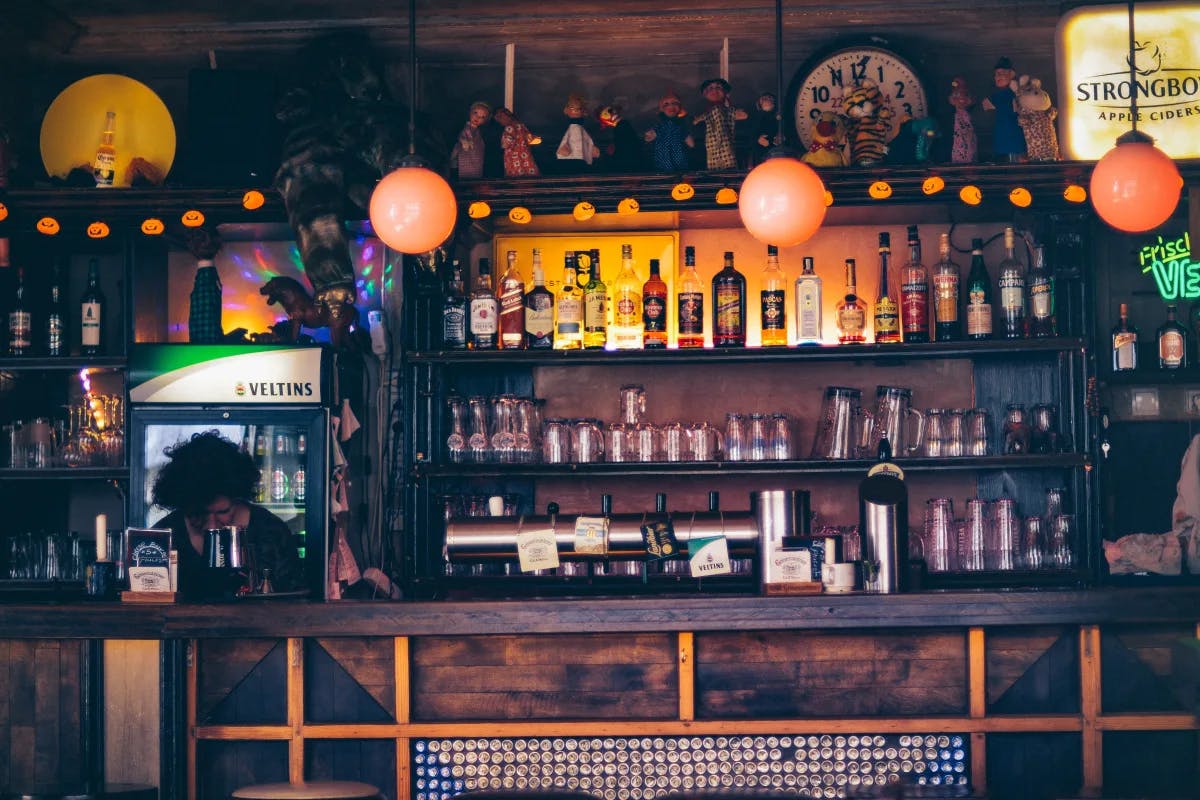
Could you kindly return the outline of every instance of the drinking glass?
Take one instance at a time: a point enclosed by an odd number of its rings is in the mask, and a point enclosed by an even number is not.
[[[1008,404],[1003,429],[1004,454],[1027,454],[1030,450],[1031,431],[1025,409],[1023,404]]]
[[[769,457],[773,460],[790,460],[792,456],[790,419],[786,414],[776,413],[771,416],[768,445]]]
[[[986,456],[991,454],[991,443],[992,427],[990,410],[984,408],[974,408],[966,411],[965,420],[966,430],[964,448],[967,456]]]
[[[955,548],[953,503],[950,498],[941,497],[928,500],[925,513],[924,553],[928,569],[932,572],[943,572],[952,570],[951,558]]]
[[[985,553],[988,537],[987,502],[979,498],[971,498],[966,505],[966,516],[960,534],[958,546],[958,568],[964,571],[982,571],[985,567]]]
[[[965,425],[966,411],[962,409],[948,409],[946,413],[944,447],[944,456],[956,458],[961,457],[965,454]]]
[[[670,422],[662,427],[662,451],[664,460],[668,462],[679,462],[687,460],[690,455],[688,443],[688,428],[681,422]]]
[[[993,501],[992,521],[988,545],[985,551],[985,564],[988,570],[1014,570],[1016,563],[1019,552],[1019,543],[1021,522],[1017,512],[1015,500],[1007,497]]]
[[[946,419],[947,409],[937,408],[930,408],[925,411],[926,425],[926,435],[924,445],[924,453],[926,457],[936,458],[945,455]]]
[[[651,462],[660,460],[659,440],[660,434],[658,427],[651,423],[643,422],[636,425],[632,433],[633,451],[636,455],[636,460],[640,462]]]
[[[1075,519],[1074,515],[1066,514],[1058,514],[1052,518],[1046,549],[1046,563],[1048,567],[1060,569],[1071,568],[1073,561],[1072,548],[1074,539]]]
[[[1044,558],[1043,519],[1039,516],[1028,516],[1022,522],[1020,557],[1020,567],[1029,570],[1038,570],[1045,566]]]
[[[466,429],[468,414],[468,407],[465,399],[457,396],[447,397],[447,404],[450,415],[450,423],[451,431],[447,437],[446,444],[448,455],[451,462],[460,463],[466,460],[467,452],[467,440]]]
[[[641,385],[625,385],[620,388],[619,421],[629,426],[634,426],[642,422],[646,412],[646,395],[645,388]]]
[[[746,459],[748,452],[748,444],[746,438],[746,422],[742,415],[737,413],[726,413],[725,447],[726,459],[732,461],[740,461]]]
[[[706,422],[704,423],[693,424],[689,432],[689,442],[691,449],[691,460],[698,461],[717,461],[722,449],[722,437],[720,431]]]
[[[760,461],[768,459],[768,440],[766,416],[760,413],[752,413],[749,418],[749,423],[747,432],[748,444],[747,459],[753,461]]]
[[[637,460],[633,445],[630,428],[624,423],[618,422],[607,424],[605,431],[604,447],[609,461],[615,463],[621,463],[632,462]]]

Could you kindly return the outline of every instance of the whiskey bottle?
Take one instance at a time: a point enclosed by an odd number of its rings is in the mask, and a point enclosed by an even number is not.
[[[104,321],[105,316],[104,312],[105,300],[99,286],[98,269],[98,260],[94,258],[89,261],[88,274],[88,283],[82,296],[80,309],[81,313],[80,335],[81,339],[81,353],[85,356],[94,356],[101,355],[103,351]]]
[[[775,245],[767,245],[767,263],[761,277],[760,304],[761,346],[787,346],[786,296],[786,276],[779,263],[778,250]]]
[[[25,296],[24,271],[22,267],[18,267],[16,273],[16,281],[12,304],[9,309],[7,318],[8,340],[8,354],[14,356],[21,356],[30,354],[31,348],[31,338],[32,316]]]
[[[500,349],[525,349],[525,324],[524,285],[517,264],[517,252],[510,249],[507,253],[507,266],[499,281],[498,288]]]
[[[93,163],[93,176],[98,187],[109,187],[114,186],[116,154],[114,143],[115,129],[115,111],[107,111],[103,128]]]
[[[541,261],[541,250],[534,248],[532,258],[532,276],[533,288],[524,296],[526,347],[530,349],[551,349],[554,342],[554,296],[545,286],[545,276]]]
[[[452,261],[451,275],[443,302],[442,315],[442,344],[445,349],[458,350],[467,348],[467,301],[461,266],[458,258]]]
[[[1163,370],[1175,370],[1182,369],[1188,366],[1187,340],[1186,329],[1177,320],[1177,306],[1169,303],[1166,307],[1167,318],[1157,330],[1156,335],[1159,368]]]
[[[621,269],[614,283],[612,293],[612,309],[613,317],[609,337],[614,350],[642,349],[644,331],[642,297],[642,282],[636,273],[631,244],[621,244]]]
[[[821,343],[822,329],[822,279],[814,272],[814,259],[810,256],[804,256],[802,264],[802,272],[795,282],[796,328],[797,345],[815,345]]]
[[[922,262],[921,244],[917,225],[910,225],[907,229],[909,259],[901,271],[901,315],[903,340],[907,343],[921,343],[929,341],[929,290],[928,273]]]
[[[1026,317],[1025,300],[1025,278],[1022,264],[1017,260],[1014,247],[1015,235],[1012,227],[1006,227],[1004,231],[1005,256],[999,267],[998,280],[1001,310],[1001,327],[1003,337],[1007,339],[1023,338],[1025,334]]]
[[[934,316],[935,337],[937,341],[957,341],[962,335],[962,327],[959,310],[960,302],[960,268],[951,258],[950,233],[941,233],[939,240],[939,259],[933,268]]]
[[[577,251],[577,264],[581,269],[579,275],[583,276],[582,268],[586,267],[588,279],[583,291],[584,301],[583,326],[583,346],[587,349],[604,349],[608,342],[608,300],[607,287],[601,278],[598,248],[586,251]]]
[[[1136,370],[1138,363],[1138,329],[1129,322],[1128,305],[1122,302],[1119,307],[1119,320],[1112,330],[1111,336],[1112,350],[1112,368],[1114,372]]]
[[[1030,336],[1036,338],[1057,337],[1055,282],[1053,276],[1046,266],[1044,244],[1035,245],[1033,264],[1028,274],[1028,327]]]
[[[66,356],[68,348],[65,339],[65,317],[62,306],[61,275],[60,263],[56,261],[53,268],[43,329],[43,343],[46,355],[53,357]]]
[[[975,237],[972,241],[972,260],[967,279],[967,303],[966,312],[967,338],[976,340],[991,339],[993,330],[991,298],[993,293],[983,257],[983,240]]]
[[[838,338],[839,344],[857,344],[865,342],[866,312],[866,303],[856,294],[856,259],[848,258],[845,262],[845,296],[836,309],[836,322],[839,334]]]
[[[492,288],[490,258],[480,258],[478,266],[478,274],[474,282],[470,299],[469,347],[474,350],[491,350],[496,349],[498,341],[499,308],[497,299]]]
[[[899,343],[902,341],[900,329],[899,310],[897,303],[889,296],[888,277],[890,262],[890,233],[880,232],[879,238],[880,281],[878,297],[874,305],[873,320],[875,342],[879,344]]]
[[[572,251],[567,251],[564,256],[564,266],[562,286],[558,294],[554,310],[555,322],[554,349],[564,350],[582,349],[583,303],[583,293],[576,280],[576,254]]]
[[[678,310],[678,347],[683,348],[704,347],[704,336],[704,287],[698,276],[695,266],[695,247],[686,245],[684,257],[684,268],[680,278],[680,283],[677,296]]]
[[[668,288],[660,273],[660,259],[650,259],[649,264],[650,276],[643,286],[642,293],[643,344],[646,349],[662,349],[668,346],[668,317],[667,312]]]
[[[712,281],[713,309],[713,341],[715,347],[745,347],[746,283],[744,276],[734,267],[734,253],[728,250],[724,254],[724,265],[722,270],[715,275]]]

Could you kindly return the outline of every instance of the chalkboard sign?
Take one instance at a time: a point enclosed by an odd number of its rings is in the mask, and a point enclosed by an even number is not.
[[[125,561],[131,592],[171,592],[169,568],[172,543],[172,532],[168,529],[154,529],[128,528],[126,532],[126,548]]]

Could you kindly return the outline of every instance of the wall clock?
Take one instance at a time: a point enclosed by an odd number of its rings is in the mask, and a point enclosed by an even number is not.
[[[788,108],[793,116],[793,129],[805,149],[811,144],[811,126],[822,111],[830,110],[840,113],[843,94],[864,80],[873,81],[879,87],[892,111],[892,127],[889,139],[894,136],[900,124],[908,118],[920,118],[928,115],[927,95],[923,83],[913,66],[904,58],[888,48],[873,43],[844,45],[812,59],[798,70],[790,84]]]

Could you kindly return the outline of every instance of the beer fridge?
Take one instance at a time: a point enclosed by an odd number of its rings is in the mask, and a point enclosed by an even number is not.
[[[131,473],[129,526],[150,527],[169,512],[152,504],[152,487],[159,470],[168,461],[164,451],[198,433],[215,430],[247,452],[259,467],[260,479],[250,500],[281,518],[291,531],[304,566],[305,588],[310,598],[323,599],[325,590],[325,564],[329,538],[330,428],[330,373],[333,355],[321,346],[253,345],[135,344],[130,355],[129,449]]]

